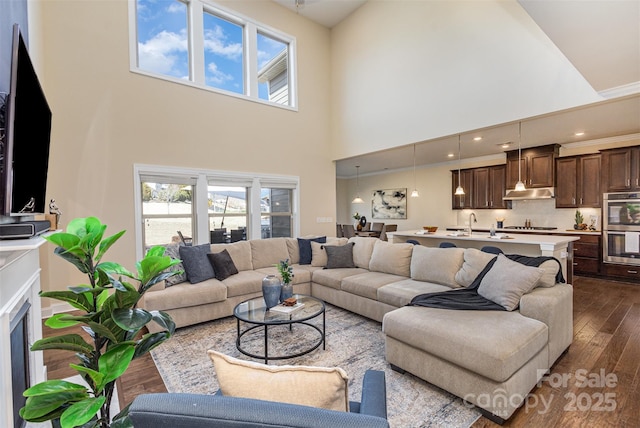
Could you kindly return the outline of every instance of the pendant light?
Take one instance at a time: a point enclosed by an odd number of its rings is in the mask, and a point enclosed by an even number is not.
[[[518,139],[518,181],[515,186],[515,190],[518,191],[522,191],[526,190],[524,184],[521,179],[521,164],[522,160],[521,155],[521,122],[519,122]]]
[[[461,155],[461,138],[459,134],[458,139],[458,186],[455,191],[454,195],[465,195],[464,189],[462,188],[461,183],[460,163]]]
[[[413,167],[414,185],[414,189],[411,193],[410,197],[419,197],[419,194],[416,185],[416,146],[414,143],[413,148]]]
[[[364,201],[359,195],[359,167],[361,166],[356,166],[357,182],[357,187],[356,196],[351,203],[358,204],[364,203]]]

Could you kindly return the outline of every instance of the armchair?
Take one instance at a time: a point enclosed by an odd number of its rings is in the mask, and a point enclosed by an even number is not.
[[[135,398],[129,410],[129,414],[135,428],[158,428],[162,427],[183,428],[201,428],[233,426],[235,428],[262,428],[266,426],[292,428],[323,428],[327,427],[362,428],[389,428],[386,406],[386,384],[384,372],[369,370],[364,375],[361,402],[350,402],[350,413],[299,405],[244,398],[229,397],[218,394],[210,395],[175,393],[142,394]]]

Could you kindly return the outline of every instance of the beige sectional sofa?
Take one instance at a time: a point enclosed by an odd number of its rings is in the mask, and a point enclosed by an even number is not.
[[[410,244],[393,244],[374,238],[327,238],[327,244],[311,242],[312,256],[311,265],[300,265],[298,239],[278,238],[211,245],[211,252],[228,251],[239,273],[223,280],[211,279],[195,284],[186,282],[169,286],[157,285],[144,296],[143,305],[147,310],[162,310],[169,313],[180,327],[232,315],[233,307],[241,301],[261,295],[261,281],[267,274],[278,274],[274,264],[287,258],[294,264],[294,292],[313,295],[329,303],[381,322],[386,342],[386,358],[395,370],[405,370],[464,399],[484,410],[486,415],[499,422],[509,418],[552,365],[573,341],[572,286],[554,281],[559,264],[549,260],[538,268],[521,267],[518,271],[533,270],[531,284],[513,292],[511,285],[501,291],[517,308],[503,311],[455,310],[426,307],[406,306],[416,295],[459,289],[469,286],[482,270],[496,257],[495,266],[507,266],[504,256],[484,253],[476,249],[423,247]],[[338,260],[337,266],[352,266],[325,269],[328,259],[324,246],[346,245],[352,245],[351,260]],[[520,274],[504,271],[509,279]],[[486,288],[495,285],[482,283]],[[499,274],[494,282],[501,282]]]

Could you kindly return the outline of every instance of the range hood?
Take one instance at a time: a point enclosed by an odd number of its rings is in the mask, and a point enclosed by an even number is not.
[[[528,200],[547,199],[551,199],[555,197],[555,188],[551,187],[547,187],[545,188],[532,188],[521,191],[510,189],[506,191],[506,195],[502,198],[507,201],[514,200]]]

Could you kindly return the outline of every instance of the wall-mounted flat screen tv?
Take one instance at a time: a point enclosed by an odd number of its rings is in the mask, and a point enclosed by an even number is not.
[[[52,114],[29,55],[29,53],[18,24],[14,24],[11,64],[10,89],[4,106],[5,122],[5,136],[0,155],[0,215],[9,216],[30,216],[45,212],[46,200],[46,190],[49,155]]]

